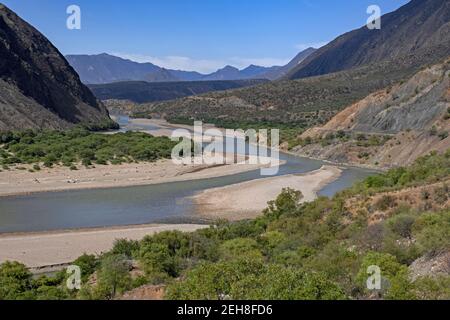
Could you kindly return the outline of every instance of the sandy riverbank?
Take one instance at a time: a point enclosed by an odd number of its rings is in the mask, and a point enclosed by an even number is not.
[[[111,249],[115,240],[120,239],[140,240],[147,235],[151,235],[162,231],[177,230],[185,232],[191,232],[208,226],[203,225],[185,224],[177,225],[150,225],[96,229],[50,232],[19,234],[8,234],[0,235],[0,264],[5,261],[18,261],[35,270],[44,267],[56,266],[72,262],[84,253],[91,254],[99,254]]]
[[[115,165],[98,165],[94,168],[88,169],[79,165],[79,170],[74,171],[60,166],[42,170],[38,172],[30,172],[16,169],[0,172],[0,196],[7,196],[27,194],[41,192],[59,191],[87,189],[121,187],[156,184],[179,181],[202,179],[236,174],[259,169],[268,166],[262,163],[258,164],[251,164],[241,155],[229,164],[223,165],[196,165],[192,164],[186,165],[178,165],[169,160],[163,160],[153,163],[139,163]]]
[[[208,190],[201,192],[193,197],[197,213],[205,218],[214,219],[226,219],[232,221],[255,218],[267,207],[267,202],[273,200],[281,193],[282,189],[288,187],[302,192],[303,196],[302,202],[313,201],[317,196],[317,192],[325,186],[339,178],[342,172],[342,170],[334,166],[323,166],[321,169],[304,174],[281,176],[251,181]]]

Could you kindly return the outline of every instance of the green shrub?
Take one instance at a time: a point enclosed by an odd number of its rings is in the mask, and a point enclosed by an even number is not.
[[[33,298],[32,287],[32,275],[26,267],[26,266],[20,263],[16,262],[10,262],[6,261],[0,265],[0,300],[15,300],[28,299]]]

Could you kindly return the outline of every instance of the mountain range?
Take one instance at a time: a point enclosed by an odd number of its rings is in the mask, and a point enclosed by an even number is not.
[[[79,75],[83,83],[88,84],[100,84],[127,81],[168,82],[191,81],[243,80],[254,79],[263,79],[274,80],[283,76],[289,72],[291,68],[297,65],[317,49],[309,48],[300,53],[291,61],[285,66],[262,67],[262,66],[251,65],[244,69],[240,70],[238,68],[228,65],[210,74],[202,74],[198,72],[177,70],[173,70],[162,68],[151,63],[140,63],[118,57],[104,53],[96,55],[67,55],[66,58]]]
[[[152,116],[161,116],[178,121],[202,120],[222,125],[237,123],[263,123],[282,124],[298,129],[324,124],[339,112],[363,99],[371,94],[407,81],[417,73],[429,66],[442,63],[450,57],[450,2],[443,0],[413,0],[396,11],[381,17],[382,25],[381,30],[369,30],[366,26],[342,35],[310,55],[306,59],[299,63],[279,81],[246,88],[204,94],[200,96],[144,105],[137,108],[141,115],[146,112]],[[411,123],[420,123],[420,113],[395,114],[399,117],[411,117]],[[405,98],[409,93],[398,90],[398,99]],[[416,87],[419,92],[422,88],[420,82]],[[389,122],[401,121],[391,117]],[[386,126],[384,130],[389,134],[390,127]],[[448,68],[448,64],[443,64],[443,68]]]
[[[141,81],[128,81],[103,84],[90,84],[88,86],[97,98],[104,100],[124,100],[136,103],[145,103],[170,100],[212,92],[255,86],[270,81],[262,79],[248,79],[248,80],[192,81],[153,82]]]
[[[57,49],[38,31],[5,6],[0,3],[0,130],[22,130],[28,128],[38,129],[57,128],[67,128],[77,124],[82,124],[96,127],[113,125],[105,107],[80,80],[77,74]]]
[[[450,59],[441,63],[425,68],[403,82],[376,92],[349,106],[339,113],[324,125],[312,128],[302,134],[301,139],[306,142],[291,150],[302,155],[330,160],[336,162],[383,167],[401,166],[412,163],[416,158],[428,154],[432,151],[441,151],[450,149]]]
[[[151,98],[164,96],[176,100],[142,104],[135,110],[141,114],[182,119],[227,122],[265,123],[280,124],[305,128],[325,123],[341,111],[374,93],[406,81],[425,68],[446,61],[450,55],[450,2],[445,0],[413,0],[396,11],[382,16],[382,30],[369,30],[366,26],[342,35],[318,50],[308,49],[298,55],[287,66],[267,68],[252,65],[242,70],[229,66],[208,75],[203,75],[199,73],[164,69],[150,63],[139,63],[106,54],[91,56],[68,56],[67,60],[43,35],[4,6],[0,7],[0,129],[47,128],[66,128],[76,124],[89,124],[110,123],[108,112],[104,106],[82,82],[101,83],[140,79],[140,81],[122,82],[121,92],[115,87],[90,87],[103,99],[111,98],[126,99],[130,92],[137,97],[150,94]],[[263,84],[246,80],[252,87],[239,84],[237,89],[230,84],[212,85],[209,89],[225,91],[203,93],[208,81],[224,80],[230,78],[249,79],[253,78],[280,79]],[[141,85],[143,82],[165,82],[160,86]],[[195,97],[181,98],[189,90]],[[398,94],[400,98],[408,94],[399,89]],[[412,112],[412,123],[419,121]],[[200,88],[194,90],[188,81]],[[418,83],[417,92],[423,90]],[[81,80],[76,71],[81,74]]]

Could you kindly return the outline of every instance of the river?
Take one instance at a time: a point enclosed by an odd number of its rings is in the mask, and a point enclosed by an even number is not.
[[[262,178],[259,170],[221,177],[199,180],[175,182],[154,185],[117,188],[38,193],[30,195],[0,198],[0,233],[50,231],[54,230],[118,226],[157,223],[188,223],[192,222],[201,223],[195,214],[195,209],[190,199],[192,195],[204,190]],[[349,167],[344,170],[341,177],[321,190],[319,194],[325,196],[331,196],[375,172],[364,169]],[[283,175],[309,172],[320,168],[324,162],[281,153],[279,158],[287,162],[281,166],[277,175]],[[121,123],[125,129],[137,129],[121,119]],[[159,130],[157,126],[138,128],[138,129],[153,130]]]

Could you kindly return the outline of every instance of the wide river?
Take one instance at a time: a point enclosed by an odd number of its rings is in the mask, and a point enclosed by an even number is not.
[[[153,185],[117,188],[40,193],[29,195],[0,198],[0,233],[48,231],[54,230],[132,225],[154,223],[183,223],[194,222],[201,223],[195,215],[195,209],[189,198],[196,193],[207,189],[226,186],[232,184],[263,178],[259,170],[229,176],[198,180],[176,182]],[[290,155],[281,153],[279,157],[287,162],[279,168],[278,176],[297,173],[303,173],[319,169],[325,162]],[[324,188],[319,193],[324,196],[331,196],[356,182],[374,173],[373,171],[350,167],[345,169],[341,177]],[[138,129],[156,130],[160,128],[153,126],[144,126]],[[129,124],[125,129],[136,129]]]

